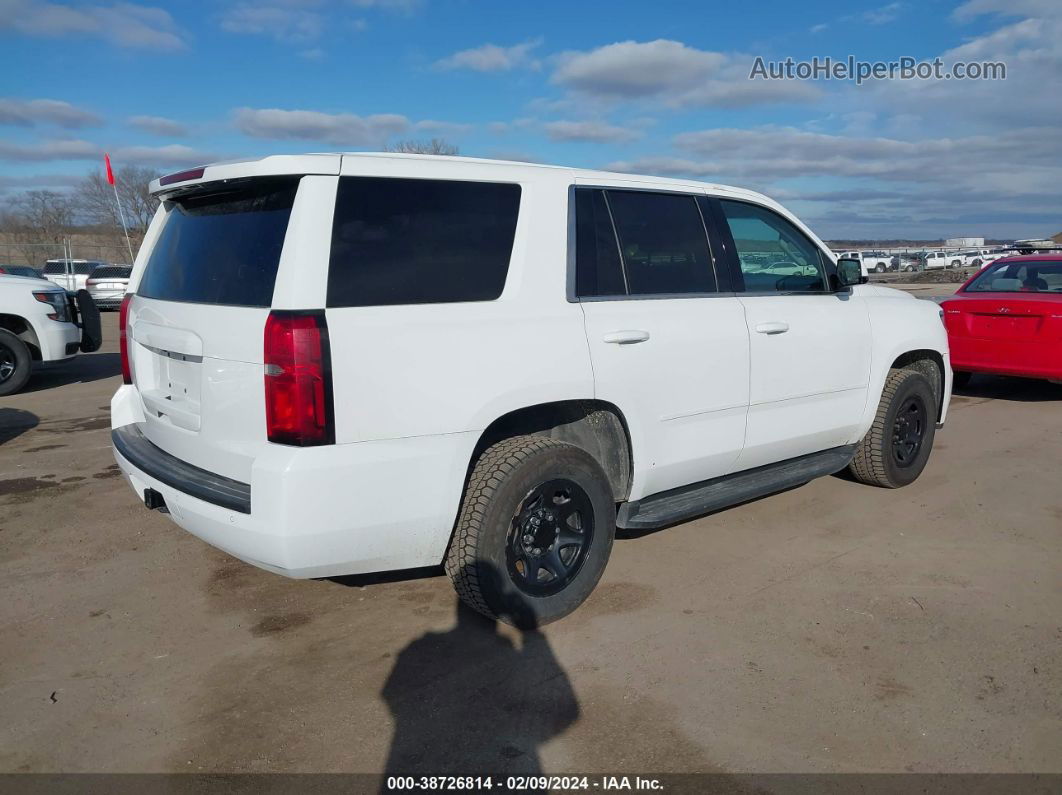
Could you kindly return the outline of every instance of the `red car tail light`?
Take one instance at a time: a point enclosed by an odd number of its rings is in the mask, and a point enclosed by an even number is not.
[[[119,310],[119,335],[121,370],[124,384],[132,384],[132,376],[129,353],[127,334],[129,304],[132,298],[132,294],[126,294],[122,299]]]
[[[298,446],[313,446],[335,443],[330,355],[326,322],[323,312],[272,311],[266,320],[264,337],[265,393],[267,436],[270,442]]]

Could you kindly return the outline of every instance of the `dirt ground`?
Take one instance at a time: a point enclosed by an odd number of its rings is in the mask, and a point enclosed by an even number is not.
[[[33,377],[29,391],[0,403],[0,771],[148,771],[571,772],[1062,771],[1062,385],[978,377],[955,401],[923,478],[902,491],[877,490],[835,477],[659,532],[618,540],[603,580],[592,598],[570,618],[526,636],[459,610],[449,583],[439,575],[380,581],[291,581],[232,560],[144,508],[116,472],[109,445],[108,401],[119,381],[114,314],[104,315],[109,347]]]

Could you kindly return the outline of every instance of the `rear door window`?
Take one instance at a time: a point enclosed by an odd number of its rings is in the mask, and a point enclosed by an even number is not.
[[[151,253],[137,293],[141,296],[169,301],[237,306],[268,307],[271,303],[279,261],[299,179],[286,177],[262,179],[205,189],[167,201],[169,210],[158,239]]]
[[[511,257],[521,193],[519,184],[363,177],[344,177],[339,180],[333,226],[327,301],[328,307],[344,307],[486,301],[497,299],[503,291]]]
[[[576,294],[581,297],[624,296],[627,290],[617,239],[603,192],[599,189],[579,188],[575,190],[576,208]]]
[[[717,288],[705,227],[695,196],[644,191],[607,190],[606,195],[619,242],[629,295],[661,295],[716,292]]]

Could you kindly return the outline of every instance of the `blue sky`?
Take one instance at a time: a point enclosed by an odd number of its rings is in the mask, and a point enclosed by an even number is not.
[[[0,90],[0,192],[63,188],[96,166],[104,149],[116,160],[170,171],[216,159],[303,151],[374,150],[400,139],[446,138],[466,154],[689,177],[757,188],[788,204],[825,237],[1034,236],[1062,231],[1062,134],[1062,2],[1058,0],[992,0],[879,2],[542,2],[532,3],[429,0],[222,0],[165,4],[0,0],[3,75]],[[848,57],[869,61],[901,58],[1004,61],[1007,80],[977,81],[753,81],[747,77],[756,56],[773,60]]]

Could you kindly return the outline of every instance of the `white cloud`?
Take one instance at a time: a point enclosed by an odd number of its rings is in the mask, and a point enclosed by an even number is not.
[[[795,210],[823,227],[822,233],[835,236],[861,234],[867,237],[922,234],[928,237],[955,232],[1006,236],[1055,233],[1038,225],[1057,226],[1062,218],[1062,196],[1056,188],[1062,178],[1055,127],[1018,127],[992,134],[910,140],[894,138],[816,133],[790,128],[765,127],[749,129],[723,128],[684,133],[673,139],[680,156],[666,154],[608,164],[607,168],[626,172],[685,177],[748,187],[791,200]],[[808,189],[813,184],[831,184],[829,189]]]
[[[520,67],[539,68],[539,62],[531,58],[531,52],[541,44],[541,39],[533,39],[508,47],[489,44],[457,52],[436,62],[434,67],[447,70],[465,69],[482,72],[508,71]]]
[[[283,42],[304,42],[319,38],[325,26],[324,18],[320,14],[302,7],[278,4],[240,3],[228,10],[222,17],[220,22],[222,29],[232,33],[252,35],[266,35]]]
[[[550,139],[558,141],[588,142],[599,143],[620,143],[632,141],[642,136],[642,131],[623,127],[600,121],[562,121],[545,122],[543,128]]]
[[[101,125],[102,120],[97,114],[74,106],[64,101],[45,99],[25,100],[13,98],[0,98],[0,123],[21,126],[33,126],[43,123],[51,124],[70,129]]]
[[[17,144],[9,142],[0,142],[0,160],[20,162],[70,161],[84,161],[103,160],[104,148],[97,144],[82,140],[70,139],[41,140],[32,144]],[[182,145],[169,145],[159,147],[137,146],[117,147],[109,150],[113,162],[163,166],[182,165],[197,165],[222,159],[222,155]]]
[[[175,120],[163,117],[146,115],[139,115],[128,118],[128,123],[139,130],[156,135],[170,137],[183,137],[188,135],[189,131],[187,126]]]
[[[899,2],[893,2],[888,4],[862,13],[860,18],[867,23],[873,25],[881,25],[895,20],[899,15],[904,5]]]
[[[820,91],[816,86],[798,81],[769,81],[748,79],[753,57],[735,53],[727,54],[696,49],[677,41],[659,39],[651,42],[628,41],[611,44],[587,52],[569,52],[561,54],[552,81],[582,96],[605,101],[654,101],[672,107],[714,106],[721,107],[738,107],[777,102],[804,102],[818,98]]]
[[[21,0],[0,0],[0,29],[8,29],[25,35],[55,38],[70,36],[92,36],[125,47],[172,51],[183,49],[187,44],[169,12],[161,8],[122,2],[105,5],[79,5]]]
[[[332,114],[308,110],[256,109],[245,107],[234,110],[234,123],[237,129],[249,136],[277,140],[296,140],[315,141],[331,145],[361,147],[382,145],[390,136],[410,130],[411,123],[405,116],[394,114],[378,114],[365,117],[347,113]]]

